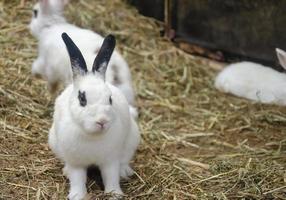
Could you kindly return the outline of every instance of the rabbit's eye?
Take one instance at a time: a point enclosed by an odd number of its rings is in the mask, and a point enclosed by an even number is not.
[[[110,105],[112,105],[112,99],[110,95],[109,100]]]
[[[38,13],[38,10],[34,9],[33,11],[34,17],[37,17]]]
[[[87,102],[86,98],[85,91],[81,92],[80,90],[78,93],[78,97],[80,105],[81,106],[83,107],[86,106]]]

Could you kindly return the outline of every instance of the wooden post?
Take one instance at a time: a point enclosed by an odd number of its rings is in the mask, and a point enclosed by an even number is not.
[[[164,15],[165,31],[165,37],[170,38],[168,39],[173,39],[175,35],[175,31],[172,28],[172,0],[165,0],[164,3]]]

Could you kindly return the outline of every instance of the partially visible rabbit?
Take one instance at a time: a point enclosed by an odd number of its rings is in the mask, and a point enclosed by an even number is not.
[[[67,22],[62,14],[64,7],[68,2],[68,0],[41,0],[34,6],[32,19],[29,26],[32,34],[39,40],[38,49],[38,57],[34,62],[32,66],[32,75],[43,77],[48,83],[48,87],[51,92],[55,92],[59,83],[63,83],[66,87],[72,80],[72,73],[69,64],[69,58],[64,45],[61,39],[61,33],[64,32],[68,33],[74,40],[82,51],[84,57],[89,66],[92,66],[93,59],[97,53],[103,40],[103,38],[98,34],[89,30],[80,28]],[[116,50],[111,59],[106,75],[106,80],[120,89],[124,94],[130,104],[134,106],[134,93],[131,78],[131,74],[128,65],[121,55]]]
[[[260,64],[249,62],[240,62],[238,63],[229,65],[218,74],[215,81],[215,87],[219,90],[226,93],[230,93],[240,97],[242,97],[264,103],[274,104],[281,105],[286,105],[286,73],[281,73],[269,67],[264,66]],[[283,68],[286,69],[286,53],[282,50],[277,48],[276,51],[279,61]]]
[[[86,170],[91,165],[96,165],[100,169],[106,193],[123,194],[119,183],[120,177],[126,178],[134,173],[129,164],[139,144],[140,134],[137,125],[133,117],[131,117],[128,107],[128,103],[122,92],[116,87],[106,81],[106,74],[107,66],[115,45],[115,38],[111,35],[106,37],[92,65],[89,70],[79,49],[67,34],[63,32],[62,36],[69,54],[73,75],[73,84],[69,85],[56,99],[53,125],[52,126],[49,133],[49,145],[54,153],[65,163],[64,172],[70,182],[70,190],[68,196],[70,200],[78,200],[83,199],[87,192],[86,187]]]

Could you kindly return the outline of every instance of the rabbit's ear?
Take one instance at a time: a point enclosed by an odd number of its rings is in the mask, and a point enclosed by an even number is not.
[[[64,6],[65,5],[69,3],[69,0],[61,0]]]
[[[281,49],[277,48],[276,47],[276,53],[280,64],[285,70],[286,68],[286,52]]]
[[[69,0],[49,0],[51,5],[54,10],[58,11],[62,11],[64,8],[67,3],[68,5]]]
[[[79,49],[72,40],[66,33],[62,33],[62,38],[65,44],[68,51],[71,63],[72,70],[73,74],[73,78],[75,78],[79,75],[83,76],[84,75],[88,72],[87,68],[86,63]]]
[[[39,0],[39,4],[40,3],[43,5],[48,5],[49,4],[49,0]]]
[[[46,14],[50,12],[50,1],[48,0],[39,0],[40,6],[43,13]]]
[[[105,77],[105,73],[109,62],[115,47],[116,41],[114,36],[112,35],[108,35],[104,40],[102,45],[95,59],[93,64],[92,71],[93,72],[97,71],[98,72],[104,77]]]
[[[41,7],[44,14],[50,14],[56,12],[62,12],[65,6],[69,1],[70,0],[39,0],[40,4]]]

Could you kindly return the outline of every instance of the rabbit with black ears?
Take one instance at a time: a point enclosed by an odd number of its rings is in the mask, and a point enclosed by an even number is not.
[[[215,87],[219,90],[226,93],[230,93],[240,97],[242,97],[259,102],[269,104],[286,105],[286,74],[277,71],[269,67],[264,66],[260,64],[251,62],[239,62],[228,66],[220,72],[216,78],[215,83]],[[277,48],[276,51],[277,56],[282,67],[286,70],[286,52],[282,50]]]
[[[68,1],[69,0],[41,0],[33,7],[33,16],[29,26],[32,34],[38,39],[38,57],[32,65],[32,74],[36,76],[44,78],[48,83],[49,90],[53,93],[56,91],[59,84],[66,86],[72,81],[72,72],[69,66],[69,58],[64,46],[64,44],[61,40],[61,35],[64,31],[71,36],[81,50],[84,57],[89,66],[92,66],[92,62],[98,51],[103,40],[103,37],[92,31],[80,28],[67,22],[63,15],[63,10]],[[106,81],[118,87],[123,93],[127,99],[130,105],[134,105],[134,93],[132,85],[130,69],[128,65],[121,55],[116,51],[113,52],[106,74]]]
[[[106,193],[122,194],[119,182],[121,177],[126,178],[134,173],[129,164],[139,144],[140,136],[137,124],[134,119],[130,114],[127,101],[123,94],[118,88],[107,82],[106,77],[106,73],[111,55],[115,46],[115,38],[111,35],[107,36],[103,42],[102,46],[97,55],[90,71],[79,49],[67,34],[63,32],[62,36],[70,57],[71,66],[73,74],[73,82],[56,98],[53,124],[49,133],[49,146],[58,158],[60,158],[65,164],[64,171],[70,182],[70,189],[68,197],[72,200],[78,200],[83,199],[87,192],[86,187],[86,170],[90,165],[94,165],[98,166],[101,172]]]

